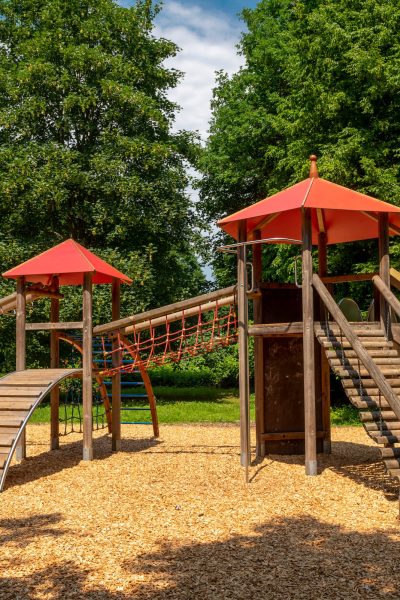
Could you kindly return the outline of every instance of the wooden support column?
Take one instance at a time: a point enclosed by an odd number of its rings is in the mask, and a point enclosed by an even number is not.
[[[50,449],[54,450],[59,448],[59,386],[57,385],[52,389],[50,397],[51,409],[51,422],[50,445]],[[59,368],[59,339],[56,331],[51,331],[50,336],[50,368]],[[59,322],[60,303],[58,298],[53,297],[51,300],[50,321],[54,323]],[[54,291],[58,293],[59,291],[59,283],[58,278],[54,278]]]
[[[241,451],[241,465],[245,467],[245,474],[246,482],[248,482],[248,468],[250,464],[250,425],[249,402],[249,368],[248,345],[248,310],[247,287],[246,248],[243,246],[239,246],[237,255],[238,281],[237,295],[238,307],[238,331],[239,353],[239,382],[240,404],[240,429]],[[246,222],[244,221],[239,224],[239,241],[246,241]]]
[[[264,345],[264,341],[262,337],[255,337],[254,342],[254,375],[255,397],[256,429],[256,455],[258,459],[262,459],[265,455],[265,441],[261,436],[265,431],[265,412],[264,367],[264,358],[263,353]],[[262,323],[262,296],[259,287],[262,281],[262,244],[257,244],[253,246],[253,269],[254,285],[257,293],[253,300],[253,311],[254,323],[258,324]],[[258,240],[262,237],[260,230],[255,230],[254,235],[254,240]]]
[[[390,268],[389,245],[388,213],[380,213],[378,221],[379,233],[379,276],[390,289]],[[381,294],[380,301],[380,319],[381,327],[385,332],[387,339],[392,339],[391,332],[390,313],[390,309],[388,304]]]
[[[17,278],[16,301],[16,371],[23,371],[26,367],[26,334],[25,330],[26,318],[26,301],[25,278],[22,277]],[[26,434],[24,429],[17,445],[15,455],[17,460],[21,461],[26,458]]]
[[[330,397],[330,368],[325,351],[321,346],[320,350],[321,364],[321,378],[322,400],[322,417],[324,434],[323,445],[324,453],[329,454],[331,453],[331,431],[330,410],[331,406]],[[325,231],[320,231],[318,238],[318,268],[320,278],[327,276],[327,239]],[[320,301],[320,318],[323,322],[325,318],[325,307],[322,301]]]
[[[112,376],[112,451],[119,451],[121,448],[121,375],[119,371]],[[115,278],[112,284],[112,321],[118,320],[120,317],[120,281]],[[119,367],[121,363],[121,353],[119,350],[119,338],[114,336],[112,344],[113,353],[112,355],[113,367]]]
[[[93,459],[92,429],[93,414],[92,416],[92,273],[85,273],[83,287],[83,374],[82,383],[83,405],[83,459],[88,461]]]
[[[314,319],[313,308],[313,296],[312,277],[313,273],[312,254],[312,236],[311,209],[302,208],[302,298],[303,320],[303,353],[304,387],[305,433],[305,471],[307,475],[317,475],[317,455],[316,416],[315,393]]]

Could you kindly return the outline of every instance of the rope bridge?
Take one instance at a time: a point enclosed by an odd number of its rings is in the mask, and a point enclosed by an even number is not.
[[[237,342],[237,319],[235,305],[234,287],[232,287],[161,308],[95,328],[94,333],[98,330],[106,330],[107,335],[101,335],[103,351],[103,368],[100,367],[100,376],[109,376],[119,372],[129,373],[139,368],[150,369],[157,366],[172,362],[176,363],[190,356],[194,356],[200,353],[209,352],[219,347],[224,347]],[[110,337],[112,341],[112,349],[109,348]]]

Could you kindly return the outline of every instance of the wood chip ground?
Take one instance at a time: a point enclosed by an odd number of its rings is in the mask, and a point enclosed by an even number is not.
[[[200,600],[295,599],[400,599],[400,527],[398,519],[398,483],[385,475],[378,453],[361,428],[334,428],[333,455],[320,458],[320,476],[306,479],[301,457],[270,457],[251,468],[252,483],[246,488],[239,463],[238,426],[162,426],[160,440],[152,441],[148,427],[125,426],[122,453],[110,454],[110,438],[101,432],[95,433],[95,461],[88,463],[81,462],[81,440],[78,434],[62,439],[61,450],[48,453],[48,426],[32,425],[28,431],[28,458],[23,464],[11,466],[5,491],[0,497],[0,599],[165,600]]]

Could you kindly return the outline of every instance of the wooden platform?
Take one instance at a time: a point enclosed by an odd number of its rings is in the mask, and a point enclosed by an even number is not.
[[[3,490],[7,473],[11,460],[19,439],[32,413],[56,384],[68,377],[81,377],[82,369],[30,369],[11,373],[0,379],[0,491]]]

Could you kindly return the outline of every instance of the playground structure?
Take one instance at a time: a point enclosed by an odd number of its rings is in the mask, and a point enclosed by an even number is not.
[[[121,448],[121,376],[138,372],[145,387],[151,413],[154,437],[158,436],[156,403],[148,371],[152,367],[239,342],[241,464],[245,467],[246,482],[250,463],[249,372],[248,338],[254,335],[256,418],[256,454],[260,460],[267,454],[305,454],[306,475],[317,475],[317,452],[331,452],[330,417],[330,369],[338,376],[351,403],[360,410],[360,418],[368,435],[381,445],[381,455],[389,474],[400,478],[400,351],[400,327],[393,320],[392,315],[400,316],[400,303],[390,289],[391,285],[400,288],[400,274],[390,268],[389,235],[400,234],[400,208],[318,178],[316,158],[312,156],[309,178],[273,196],[223,219],[219,225],[238,242],[220,249],[237,254],[238,272],[237,285],[125,318],[120,316],[120,285],[132,281],[71,239],[3,274],[17,280],[17,293],[0,301],[0,309],[4,312],[16,309],[16,371],[0,380],[0,491],[4,484],[10,462],[15,450],[18,459],[25,458],[25,427],[32,412],[49,392],[51,397],[51,450],[59,446],[59,382],[69,377],[82,377],[83,415],[83,460],[92,460],[93,378],[97,380],[114,452]],[[332,275],[327,272],[327,245],[371,238],[379,239],[379,272],[347,275]],[[264,282],[262,274],[262,245],[273,243],[298,244],[302,253],[302,283],[290,284]],[[374,286],[374,309],[371,322],[350,322],[334,299],[334,285],[349,281],[371,281]],[[50,330],[50,369],[25,370],[26,331]],[[83,285],[82,321],[64,323],[59,321],[60,285]],[[112,284],[112,322],[92,327],[92,284]],[[26,323],[26,303],[44,295],[51,299],[50,323]],[[82,354],[82,369],[60,369],[59,343],[63,340]],[[313,272],[312,245],[318,246],[318,274]],[[249,285],[247,254],[249,246],[252,250],[252,277]],[[253,301],[253,325],[248,324],[248,301]],[[110,395],[105,377],[112,383]]]
[[[250,461],[249,387],[248,382],[248,336],[255,336],[256,454],[260,460],[268,453],[305,453],[305,470],[307,475],[317,475],[317,452],[330,452],[330,367],[340,378],[348,398],[361,412],[360,417],[368,434],[381,446],[381,455],[390,475],[400,477],[400,410],[399,346],[400,338],[397,325],[392,322],[392,313],[400,317],[400,303],[390,289],[392,279],[399,288],[400,274],[390,269],[389,236],[400,234],[400,208],[319,178],[315,156],[312,155],[309,178],[285,190],[221,220],[219,226],[238,241],[220,249],[238,254],[238,322],[241,424],[241,464],[245,467],[247,480]],[[374,238],[379,240],[379,272],[336,276],[327,273],[327,245]],[[262,243],[287,243],[300,245],[302,255],[302,285],[271,284],[262,281]],[[334,300],[332,289],[336,283],[372,280],[375,290],[375,314],[373,323],[350,323]],[[253,300],[254,325],[248,325],[247,247],[252,247],[253,283],[250,295]],[[312,246],[318,246],[318,274],[313,272]]]
[[[106,422],[112,441],[112,451],[119,451],[121,446],[121,397],[147,396],[149,408],[128,408],[123,410],[150,410],[154,437],[159,435],[156,402],[148,372],[150,367],[168,362],[177,362],[185,357],[237,342],[234,288],[230,287],[120,320],[120,285],[132,283],[130,279],[72,240],[67,241],[5,273],[5,277],[17,278],[17,292],[0,302],[4,312],[16,310],[16,371],[0,379],[0,492],[3,488],[14,451],[19,461],[26,457],[25,427],[35,408],[50,394],[51,417],[50,449],[59,448],[60,424],[59,412],[60,402],[59,384],[66,378],[82,378],[83,460],[93,460],[92,432],[93,428],[93,380],[95,380],[103,403]],[[50,331],[50,369],[26,369],[26,331]],[[92,315],[92,284],[112,284],[112,322],[93,328]],[[83,285],[82,321],[59,322],[61,293],[60,286]],[[50,322],[29,324],[26,319],[26,303],[47,295],[51,299]],[[60,341],[66,342],[82,356],[82,368],[60,368]],[[147,394],[124,394],[121,390],[121,376],[138,372]],[[110,379],[111,393],[106,385]]]

